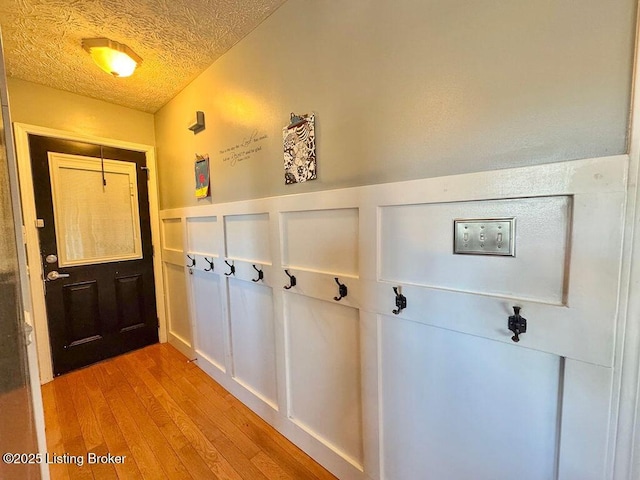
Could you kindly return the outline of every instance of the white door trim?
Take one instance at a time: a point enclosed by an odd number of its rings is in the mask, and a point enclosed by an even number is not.
[[[38,233],[35,225],[36,219],[36,211],[32,176],[28,135],[32,134],[67,140],[79,141],[112,147],[143,152],[146,154],[149,176],[149,198],[152,240],[155,254],[153,259],[155,280],[157,313],[159,320],[159,342],[166,342],[167,334],[165,319],[164,292],[160,241],[158,191],[155,146],[134,143],[20,123],[14,123],[14,130],[25,230],[27,251],[29,262],[29,280],[31,288],[35,340],[38,353],[38,360],[42,384],[53,380],[53,372],[44,294],[44,286],[42,280],[42,268],[40,260]]]
[[[617,428],[611,429],[616,433],[616,437],[611,439],[610,446],[612,469],[612,479],[617,480],[628,480],[640,476],[640,287],[640,262],[638,258],[640,251],[640,235],[636,227],[640,222],[640,141],[640,9],[637,13],[634,65],[631,95],[628,147],[629,161],[626,216],[625,221],[621,287],[619,301],[619,314],[620,318],[616,349],[619,353],[614,380],[619,386],[618,404],[612,405],[611,420],[617,423]]]

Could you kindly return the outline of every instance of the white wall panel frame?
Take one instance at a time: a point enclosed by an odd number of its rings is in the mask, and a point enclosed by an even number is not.
[[[268,214],[270,262],[257,265],[264,269],[266,282],[273,290],[273,297],[278,413],[269,408],[225,373],[201,366],[227,389],[342,479],[380,479],[381,431],[381,381],[379,315],[390,315],[394,305],[393,282],[381,281],[381,210],[388,206],[396,206],[555,196],[571,196],[573,204],[570,259],[566,298],[561,305],[505,296],[463,292],[432,286],[401,284],[409,307],[395,318],[509,344],[511,333],[506,330],[507,317],[512,314],[512,304],[523,306],[522,314],[529,319],[529,329],[518,346],[556,355],[565,360],[558,468],[557,480],[585,479],[604,480],[612,464],[612,439],[616,436],[615,407],[619,394],[613,368],[620,359],[619,350],[615,350],[615,337],[620,320],[617,307],[628,157],[617,156],[430,179],[169,210],[160,213],[162,218],[183,218],[183,226],[192,217]],[[288,278],[284,273],[281,214],[285,213],[349,208],[358,210],[358,274],[339,277],[349,288],[349,296],[341,301],[360,310],[364,472],[350,464],[289,419],[291,379],[286,373],[288,358],[284,294],[327,300],[338,293],[333,274],[308,268],[293,268],[289,271],[298,278],[298,285],[285,293]],[[256,276],[251,262],[234,258],[237,280],[249,281]],[[586,441],[591,447],[590,462],[577,463]],[[216,266],[228,271],[223,259],[230,259],[222,252],[192,252],[216,254]],[[576,419],[592,418],[586,432]],[[589,402],[574,392],[591,392]],[[608,233],[598,238],[598,226]],[[167,255],[176,261],[175,252],[164,251]],[[579,244],[576,238],[589,240]],[[419,312],[429,312],[428,318]]]

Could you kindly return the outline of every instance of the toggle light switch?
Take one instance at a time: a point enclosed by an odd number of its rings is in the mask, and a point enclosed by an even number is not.
[[[454,254],[496,255],[501,256],[515,256],[515,218],[500,218],[496,219],[464,219],[454,220]]]

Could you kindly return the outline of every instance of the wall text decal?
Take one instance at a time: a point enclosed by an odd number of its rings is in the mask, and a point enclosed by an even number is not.
[[[257,129],[241,141],[237,143],[219,151],[220,155],[222,155],[222,161],[229,164],[232,168],[234,166],[239,162],[245,161],[254,157],[256,153],[262,151],[262,147],[261,143],[268,138],[267,134],[260,135]]]

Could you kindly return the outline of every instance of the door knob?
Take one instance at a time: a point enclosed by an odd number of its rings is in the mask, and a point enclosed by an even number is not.
[[[69,274],[59,273],[59,272],[54,270],[54,271],[49,272],[46,277],[48,281],[52,281],[56,280],[60,278],[66,278],[70,276]]]

